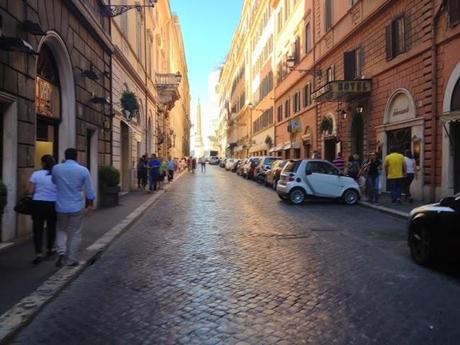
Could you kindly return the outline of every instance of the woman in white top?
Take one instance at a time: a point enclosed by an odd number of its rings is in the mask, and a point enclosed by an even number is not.
[[[405,150],[405,158],[406,172],[406,176],[404,185],[405,199],[412,203],[413,199],[410,192],[410,188],[411,184],[416,176],[416,162],[412,155],[411,151],[409,150]]]
[[[44,155],[41,159],[42,169],[34,172],[30,178],[29,183],[29,193],[33,194],[32,215],[34,240],[36,257],[33,261],[34,265],[40,263],[43,257],[42,251],[43,247],[44,223],[46,222],[47,234],[47,256],[52,256],[55,252],[53,249],[56,233],[56,219],[55,204],[57,191],[55,186],[51,179],[51,171],[56,162],[51,155]]]

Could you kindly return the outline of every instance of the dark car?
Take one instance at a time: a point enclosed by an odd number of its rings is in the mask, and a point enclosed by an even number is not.
[[[262,156],[264,157],[260,157],[259,163],[257,165],[254,169],[254,178],[257,182],[261,184],[265,183],[265,178],[266,172],[270,170],[272,163],[276,161],[281,159],[280,157],[266,156]]]
[[[438,203],[426,205],[416,208],[411,211],[408,229],[408,243],[413,260],[420,265],[427,265],[431,263],[436,259],[443,258],[451,260],[452,259],[459,259],[460,249],[460,193],[452,197],[448,197],[443,199]]]
[[[273,162],[271,168],[266,173],[265,179],[265,183],[267,186],[271,186],[274,190],[276,190],[276,186],[279,180],[281,172],[284,167],[288,161],[289,160],[281,160],[281,159]]]
[[[225,168],[226,163],[227,159],[228,158],[223,158],[225,159],[221,159],[219,163],[219,167],[224,168]]]
[[[237,175],[242,176],[243,172],[243,168],[246,163],[248,159],[245,159],[241,160],[237,166],[236,171]]]
[[[243,167],[243,177],[247,178],[248,179],[253,179],[254,177],[254,171],[256,167],[259,163],[260,161],[260,157],[250,157],[247,161]]]

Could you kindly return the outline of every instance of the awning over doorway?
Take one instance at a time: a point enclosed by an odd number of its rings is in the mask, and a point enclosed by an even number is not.
[[[447,123],[452,122],[460,122],[460,112],[458,109],[457,111],[447,112],[442,115],[441,118],[442,121]]]
[[[285,143],[282,147],[282,150],[286,150],[291,149],[292,145],[290,142],[289,143]]]
[[[369,94],[372,88],[372,79],[362,79],[360,80],[335,80],[328,83],[319,89],[312,94],[312,98],[316,101],[349,101],[357,97],[363,96]]]

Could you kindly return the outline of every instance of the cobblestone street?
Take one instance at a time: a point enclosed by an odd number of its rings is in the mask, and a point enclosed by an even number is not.
[[[118,344],[351,344],[458,344],[460,340],[460,287],[458,278],[416,266],[410,259],[406,245],[405,220],[362,207],[326,202],[309,202],[299,208],[282,203],[273,191],[215,167],[208,167],[207,173],[184,176],[129,230],[123,235],[90,267],[39,313],[37,317],[12,340],[10,344],[83,344],[87,345]]]

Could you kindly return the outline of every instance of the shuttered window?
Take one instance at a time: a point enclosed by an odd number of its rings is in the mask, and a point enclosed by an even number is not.
[[[325,0],[325,30],[328,31],[332,26],[332,0]]]
[[[310,104],[311,106],[311,98],[312,86],[311,82],[309,82],[305,85],[304,90],[303,104],[304,108],[309,106]]]
[[[405,16],[400,16],[393,20],[391,24],[386,27],[386,55],[387,59],[391,59],[407,51],[407,44],[408,28],[407,21]]]
[[[305,27],[305,52],[307,53],[311,51],[312,49],[312,43],[311,30],[311,26],[309,22]]]
[[[352,80],[361,78],[364,64],[364,49],[361,47],[349,52],[344,53],[344,80]]]
[[[448,9],[449,21],[449,25],[452,26],[456,25],[460,23],[460,0],[448,0]]]

